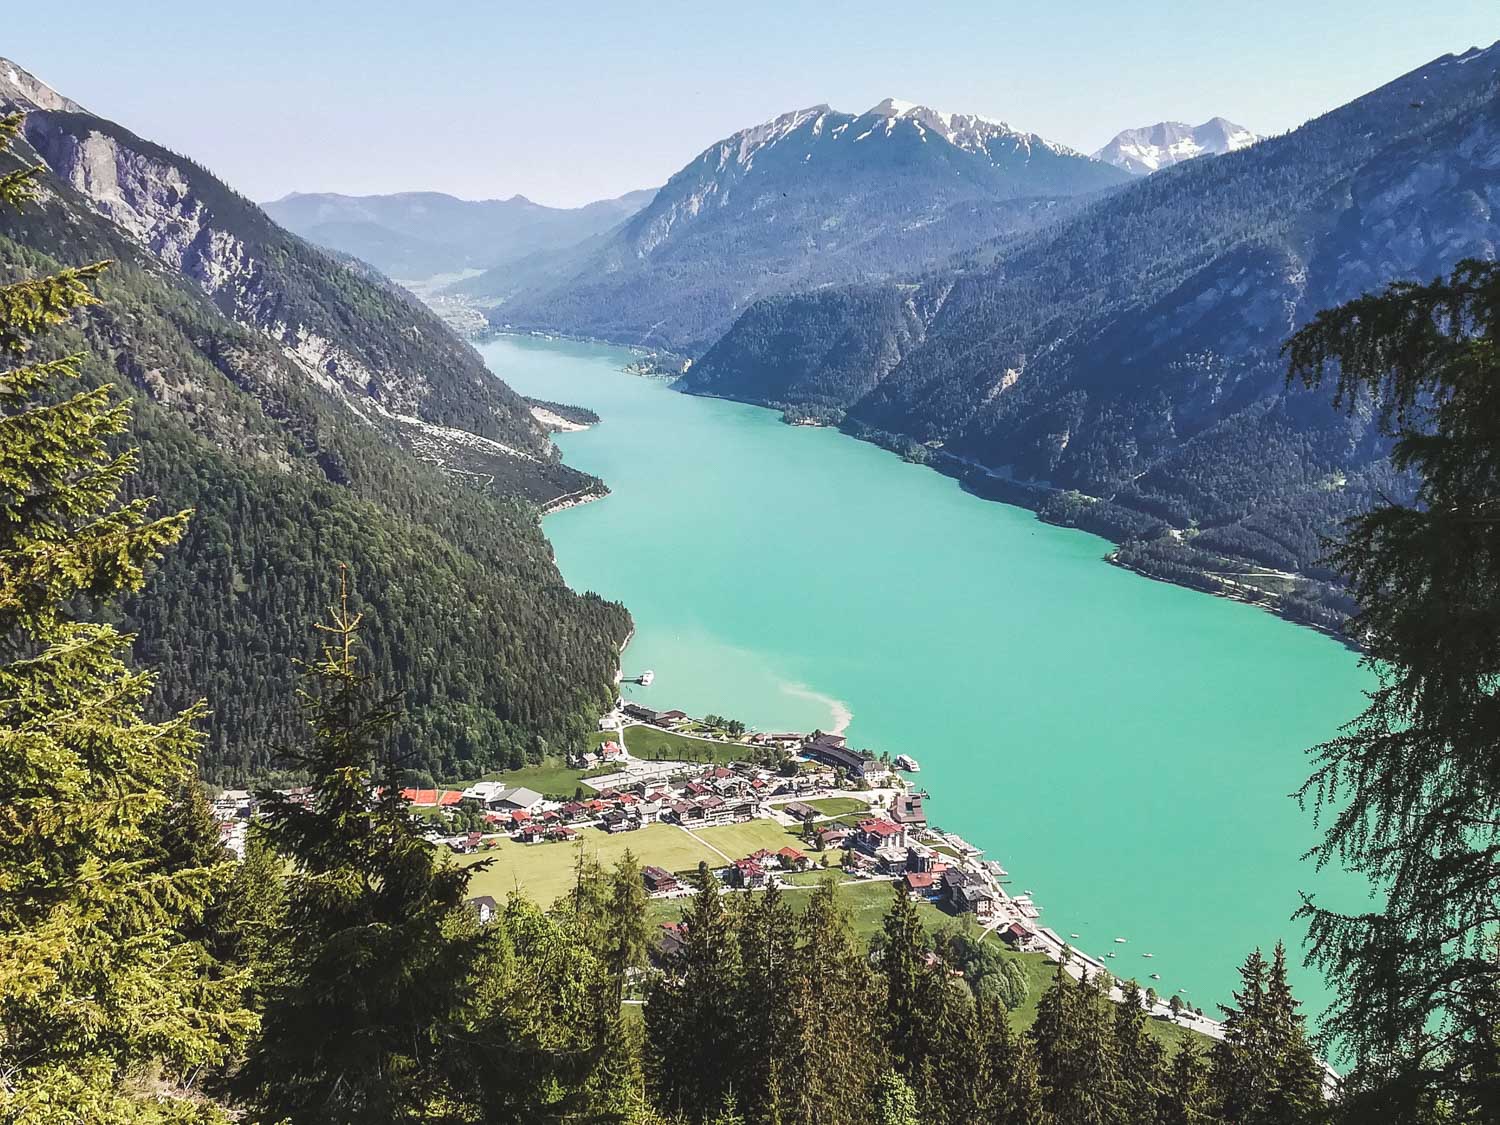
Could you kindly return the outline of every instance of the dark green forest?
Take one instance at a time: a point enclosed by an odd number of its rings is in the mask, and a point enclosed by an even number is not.
[[[38,276],[63,265],[110,259],[98,289],[104,300],[40,343],[38,355],[82,354],[81,378],[91,386],[110,382],[133,397],[140,470],[125,486],[129,495],[154,497],[161,511],[195,510],[183,546],[151,569],[148,585],[109,611],[134,636],[137,657],[165,671],[156,688],[157,703],[173,711],[202,698],[211,701],[201,768],[204,778],[227,785],[270,776],[276,754],[295,734],[295,663],[313,654],[304,624],[327,605],[326,560],[348,563],[366,610],[368,659],[383,691],[402,695],[405,715],[396,741],[411,768],[446,777],[470,776],[571,748],[610,702],[618,649],[630,629],[624,608],[565,588],[532,505],[591,483],[551,457],[526,403],[487,372],[478,357],[430,318],[435,350],[396,354],[393,361],[415,364],[432,387],[436,418],[473,424],[517,447],[543,450],[537,458],[488,460],[485,486],[425,463],[403,446],[400,431],[362,423],[339,396],[313,385],[264,334],[230,320],[193,286],[163,269],[53,177],[40,175],[46,192],[20,212],[0,215],[0,268],[9,276]],[[410,334],[382,327],[387,317],[416,317],[406,301],[299,244],[285,305],[348,318],[343,337],[364,340],[369,355]],[[251,206],[221,187],[208,201],[238,217]],[[295,282],[316,267],[336,276],[304,291]],[[477,396],[465,396],[475,377],[486,380]]]

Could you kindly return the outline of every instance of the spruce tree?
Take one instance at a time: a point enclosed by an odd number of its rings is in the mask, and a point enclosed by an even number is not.
[[[1208,1095],[1207,1068],[1201,1052],[1192,1040],[1182,1041],[1168,1067],[1157,1109],[1157,1119],[1160,1125],[1203,1125],[1211,1119]]]
[[[885,1000],[883,1013],[884,1039],[894,1068],[909,1081],[915,1078],[924,1051],[922,1042],[923,984],[929,947],[916,907],[899,881],[893,885],[892,902],[884,921],[879,950],[879,965],[885,981]]]
[[[108,385],[76,390],[82,357],[31,358],[34,341],[88,304],[103,262],[0,285],[0,394],[0,762],[0,1114],[8,1122],[209,1120],[213,1107],[180,1099],[184,1075],[223,1063],[254,1023],[234,979],[207,976],[200,946],[191,938],[225,869],[223,855],[187,854],[180,863],[152,854],[149,826],[167,813],[171,788],[188,772],[199,747],[198,710],[148,719],[153,677],[126,664],[131,638],[88,618],[87,609],[142,587],[148,566],[183,533],[189,513],[152,518],[150,500],[118,501],[137,460],[132,449],[118,449],[130,416]],[[0,174],[0,205],[21,208],[32,195],[37,169],[17,168]],[[0,154],[8,150],[21,118],[0,119]],[[134,1081],[159,1073],[164,1096],[146,1096]]]
[[[781,1111],[785,1125],[862,1125],[867,1119],[876,1080],[884,1065],[870,997],[875,992],[875,981],[833,881],[825,880],[813,892],[799,920],[800,939],[787,1000],[793,1028],[785,1081],[790,1093]]]
[[[1113,1024],[1114,1046],[1119,1068],[1121,1110],[1125,1120],[1137,1125],[1150,1125],[1154,1120],[1163,1082],[1164,1053],[1161,1045],[1148,1034],[1143,998],[1137,982],[1131,980],[1122,985],[1122,1000],[1114,1005]]]
[[[780,1107],[791,1098],[786,1052],[794,1037],[793,1011],[789,1003],[797,945],[795,915],[774,883],[764,893],[754,897],[745,908],[738,932],[739,956],[742,967],[736,1007],[740,1017],[740,1034],[734,1059],[725,1059],[721,1065],[733,1066],[739,1076],[740,1103],[747,1121],[756,1123],[780,1120]]]
[[[262,1032],[239,1079],[242,1091],[269,1118],[310,1125],[409,1121],[455,1096],[449,1086],[455,1026],[468,1000],[467,985],[480,937],[456,920],[472,870],[450,865],[423,839],[395,784],[398,771],[387,744],[396,713],[389,702],[369,699],[369,681],[358,665],[359,614],[351,610],[346,573],[340,568],[340,598],[319,630],[324,636],[321,658],[308,670],[309,687],[301,694],[311,741],[286,757],[311,780],[306,801],[273,792],[262,793],[265,832],[277,851],[293,865],[282,923],[274,936],[275,964],[266,988]]]
[[[1029,1039],[1017,1036],[1011,1026],[1009,1012],[997,998],[980,1004],[978,1011],[980,1038],[979,1070],[981,1077],[981,1095],[978,1119],[997,1125],[1041,1125],[1043,1118],[1042,1093],[1036,1060]]]
[[[1339,988],[1323,1032],[1404,1088],[1390,1092],[1391,1102],[1419,1107],[1429,1086],[1452,1104],[1474,1103],[1489,1120],[1500,1118],[1500,1089],[1493,1084],[1494,1022],[1482,998],[1495,992],[1500,968],[1492,943],[1500,894],[1500,817],[1500,552],[1500,265],[1465,260],[1447,277],[1424,285],[1402,282],[1321,313],[1285,345],[1290,377],[1315,387],[1336,371],[1336,402],[1355,412],[1374,408],[1394,440],[1391,462],[1418,483],[1412,504],[1386,500],[1345,526],[1330,555],[1359,607],[1348,631],[1365,645],[1365,664],[1379,680],[1368,706],[1338,737],[1314,750],[1320,765],[1301,794],[1319,812],[1325,833],[1316,858],[1367,875],[1381,909],[1352,915],[1306,901],[1312,956]]]
[[[706,1115],[723,1111],[736,1087],[737,1073],[732,1064],[738,1057],[741,1018],[737,1006],[741,969],[734,917],[725,907],[717,882],[705,863],[701,863],[694,877],[696,892],[683,916],[684,936],[682,948],[653,987],[645,1009],[649,1087],[656,1105],[666,1113]]]
[[[1212,1047],[1210,1081],[1218,1114],[1228,1121],[1250,1125],[1292,1125],[1319,1120],[1324,1111],[1320,1068],[1306,1038],[1302,1020],[1286,980],[1284,951],[1279,944],[1270,966],[1257,948],[1240,968],[1241,987],[1235,991],[1233,1005],[1221,1005],[1225,1036]]]
[[[1109,1000],[1104,991],[1107,979],[1102,973],[1072,981],[1060,962],[1052,984],[1039,1002],[1036,1019],[1029,1033],[1036,1052],[1045,1110],[1058,1120],[1085,1125],[1109,1125],[1120,1120],[1118,1059],[1114,1047]]]

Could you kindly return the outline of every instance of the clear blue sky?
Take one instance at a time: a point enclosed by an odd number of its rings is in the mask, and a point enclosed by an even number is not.
[[[423,188],[480,198],[522,193],[546,203],[575,204],[660,182],[719,137],[787,110],[821,102],[860,112],[887,95],[996,118],[1091,152],[1125,127],[1222,115],[1261,132],[1282,132],[1439,55],[1500,39],[1498,0],[1247,0],[1241,3],[1096,0],[725,2],[517,2],[337,0],[76,1],[7,5],[0,51],[92,110],[202,161],[252,198],[266,199],[294,190],[378,192]]]

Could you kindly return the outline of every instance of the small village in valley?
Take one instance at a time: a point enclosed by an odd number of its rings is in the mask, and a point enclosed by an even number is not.
[[[771,886],[803,892],[831,879],[871,932],[889,904],[894,883],[913,899],[932,927],[957,918],[1027,959],[1039,984],[1061,962],[1073,978],[1107,976],[1112,1000],[1122,1000],[1121,982],[1137,978],[1150,1016],[1181,1031],[1220,1039],[1223,1027],[1177,994],[1158,996],[1159,972],[1128,973],[1116,950],[1092,957],[1044,922],[1030,892],[1011,893],[1009,871],[969,841],[928,821],[928,792],[911,782],[921,765],[910,755],[878,755],[849,745],[845,735],[825,732],[751,732],[716,715],[697,719],[677,709],[659,711],[619,698],[589,746],[562,766],[527,767],[458,787],[407,788],[402,794],[434,846],[450,850],[461,865],[489,861],[473,877],[470,907],[487,923],[508,894],[519,891],[545,903],[570,888],[582,857],[611,862],[629,850],[640,863],[656,935],[653,959],[665,965],[682,943],[681,911],[701,862],[711,870],[723,894],[752,893]],[[258,802],[248,790],[228,790],[213,803],[226,847],[240,853]]]

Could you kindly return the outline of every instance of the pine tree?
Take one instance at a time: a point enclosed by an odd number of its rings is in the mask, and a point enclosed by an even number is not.
[[[145,718],[154,678],[126,664],[130,638],[74,612],[141,588],[147,567],[182,535],[188,512],[152,519],[146,498],[120,504],[119,493],[136,463],[134,451],[110,452],[129,422],[127,407],[114,402],[112,386],[73,391],[82,358],[27,359],[34,340],[95,300],[91,290],[104,262],[0,285],[0,357],[15,364],[0,374],[0,761],[0,1070],[0,1119],[9,1122],[206,1120],[216,1116],[211,1106],[138,1094],[133,1080],[163,1069],[168,1090],[191,1070],[223,1063],[253,1025],[235,980],[206,978],[199,946],[185,933],[199,924],[224,865],[219,855],[182,863],[153,862],[148,827],[170,804],[169,787],[189,770],[200,742],[196,709],[154,722]],[[21,207],[30,198],[37,169],[22,168],[0,173],[0,206]],[[16,137],[20,117],[0,119],[0,154]]]
[[[331,609],[320,660],[308,670],[311,687],[302,693],[311,744],[288,755],[289,762],[309,775],[311,792],[306,804],[275,792],[261,795],[267,838],[296,868],[289,880],[286,911],[274,941],[277,961],[267,986],[262,1032],[239,1080],[247,1096],[270,1118],[319,1125],[416,1119],[431,1105],[454,1097],[447,1080],[455,1063],[444,1054],[467,999],[468,976],[478,953],[476,927],[454,927],[473,868],[452,867],[422,838],[395,784],[397,766],[384,747],[396,713],[388,702],[368,700],[368,679],[358,668],[359,615],[351,611],[342,569],[340,602]]]

